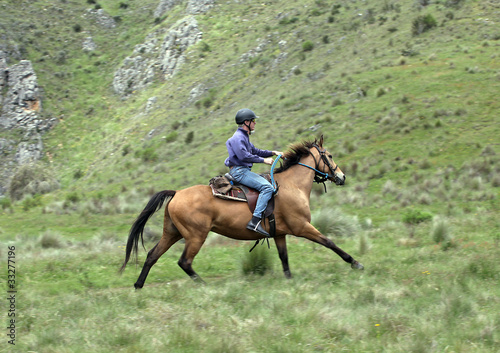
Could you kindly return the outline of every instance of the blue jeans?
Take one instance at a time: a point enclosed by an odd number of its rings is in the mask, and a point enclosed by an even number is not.
[[[236,166],[231,169],[229,173],[236,181],[244,185],[259,191],[259,195],[256,203],[256,207],[254,211],[253,216],[260,218],[262,218],[268,202],[271,198],[273,194],[274,190],[272,186],[266,179],[259,175],[251,171],[251,167]]]

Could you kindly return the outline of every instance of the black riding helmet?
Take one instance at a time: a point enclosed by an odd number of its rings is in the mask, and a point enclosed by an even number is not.
[[[244,109],[240,109],[237,113],[235,117],[235,123],[239,125],[244,124],[245,121],[253,120],[258,118],[252,110],[245,108]]]

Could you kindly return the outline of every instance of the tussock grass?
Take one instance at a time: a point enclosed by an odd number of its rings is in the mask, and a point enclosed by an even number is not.
[[[352,237],[359,231],[360,227],[357,217],[350,216],[345,214],[338,208],[329,208],[325,207],[318,210],[313,213],[311,222],[322,234],[329,235],[334,235],[340,237]]]
[[[174,263],[182,248],[174,247],[154,266],[144,290],[136,293],[131,286],[140,269],[129,268],[121,278],[115,274],[122,259],[123,247],[102,246],[109,242],[116,245],[113,234],[104,233],[93,239],[94,247],[71,246],[46,258],[35,249],[29,250],[21,269],[31,279],[23,286],[22,336],[18,343],[22,349],[44,352],[64,350],[98,352],[114,350],[153,352],[168,346],[170,351],[179,352],[202,350],[244,352],[255,349],[264,352],[284,351],[309,352],[340,349],[360,351],[390,350],[394,351],[439,349],[449,347],[458,351],[493,352],[500,338],[494,329],[498,303],[493,299],[498,293],[498,250],[493,243],[460,243],[445,253],[433,249],[433,241],[399,249],[397,256],[382,233],[395,231],[398,227],[379,229],[370,235],[371,250],[363,255],[363,263],[371,265],[363,272],[354,272],[331,252],[324,249],[316,249],[311,257],[311,243],[290,238],[289,247],[293,279],[287,280],[279,273],[268,272],[264,275],[239,277],[234,268],[238,252],[249,249],[247,245],[233,247],[217,244],[208,245],[199,255],[194,265],[208,283],[203,287],[191,282]],[[233,270],[221,276],[220,270],[233,262]],[[356,240],[348,238],[342,247],[355,247]],[[106,318],[114,321],[114,325],[98,326]],[[275,249],[259,248],[272,256],[277,256]],[[47,327],[44,322],[55,316],[57,320]],[[33,266],[44,270],[32,272]]]
[[[241,269],[243,274],[246,275],[252,274],[259,275],[264,275],[272,269],[272,265],[270,252],[267,248],[267,244],[265,242],[255,247],[251,252],[247,252],[241,261]]]

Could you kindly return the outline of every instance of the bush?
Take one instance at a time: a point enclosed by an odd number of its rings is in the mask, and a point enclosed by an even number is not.
[[[168,143],[176,141],[178,136],[178,132],[174,131],[170,133],[165,137],[166,144],[167,143]]]
[[[83,177],[84,176],[84,172],[80,169],[78,169],[74,172],[73,177],[75,179],[79,179]]]
[[[379,88],[376,93],[376,97],[380,97],[386,94],[386,90],[383,88]]]
[[[302,50],[305,52],[308,51],[312,51],[314,47],[314,46],[313,42],[309,41],[305,41],[302,46]]]
[[[191,131],[187,134],[185,141],[186,144],[189,144],[193,142],[194,138],[194,133],[195,132]]]
[[[444,4],[446,6],[444,7],[453,8],[460,8],[462,4],[465,0],[446,0]]]
[[[418,16],[412,23],[412,34],[416,36],[429,30],[437,26],[437,22],[434,17],[430,14],[426,14],[428,15]]]
[[[32,197],[30,196],[26,198],[22,201],[22,207],[24,211],[27,211],[32,208],[37,207],[42,205],[41,195],[39,195],[37,194]]]
[[[124,146],[122,150],[122,156],[125,156],[131,152],[131,148],[130,144],[128,144]]]
[[[418,210],[412,209],[405,213],[403,217],[403,221],[405,224],[412,225],[416,225],[418,224],[429,220],[432,219],[432,215],[429,213]]]
[[[213,103],[213,98],[211,97],[205,97],[201,102],[201,104],[204,106],[202,107],[209,108]]]
[[[432,215],[429,213],[418,210],[412,209],[405,213],[403,217],[403,223],[405,223],[410,229],[410,238],[413,238],[416,225],[420,224],[420,223],[428,221],[432,219]]]
[[[268,271],[272,269],[271,258],[267,246],[263,246],[266,244],[262,244],[262,246],[255,247],[252,251],[247,253],[242,260],[242,271],[244,275],[249,275],[253,274],[264,275]]]
[[[0,197],[0,206],[3,210],[7,209],[12,208],[11,200],[8,198],[4,197]]]
[[[66,195],[66,201],[72,203],[76,203],[80,201],[80,197],[78,193],[76,192],[70,192],[70,193]]]
[[[26,195],[31,195],[48,193],[59,188],[59,183],[52,174],[51,170],[39,164],[27,164],[20,167],[11,179],[8,191],[11,200],[20,200]]]
[[[296,17],[289,18],[288,16],[283,17],[285,18],[280,19],[279,24],[282,25],[286,25],[297,22],[299,19]]]
[[[154,148],[152,147],[148,147],[150,148],[146,148],[143,150],[137,150],[135,154],[136,158],[140,158],[145,162],[156,161],[158,158],[158,156]]]

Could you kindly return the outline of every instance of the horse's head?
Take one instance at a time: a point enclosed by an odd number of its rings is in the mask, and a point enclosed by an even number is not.
[[[320,139],[314,143],[311,149],[311,153],[314,157],[316,161],[316,169],[327,175],[323,176],[317,176],[317,178],[323,178],[323,181],[329,180],[333,182],[337,185],[344,185],[346,177],[342,171],[334,161],[332,156],[323,146],[323,135],[321,135]]]

